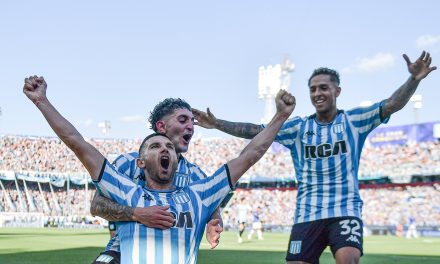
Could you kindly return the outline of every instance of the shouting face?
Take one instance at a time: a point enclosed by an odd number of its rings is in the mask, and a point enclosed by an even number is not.
[[[156,189],[165,189],[169,188],[172,182],[174,173],[175,173],[177,166],[177,155],[173,143],[165,136],[158,135],[152,137],[145,141],[141,151],[139,159],[137,161],[138,166],[145,171],[146,179],[149,187]]]
[[[194,132],[194,117],[191,111],[185,108],[176,109],[172,114],[165,117],[161,120],[157,122],[158,132],[166,134],[171,140],[175,147],[177,153],[187,152],[189,144]]]

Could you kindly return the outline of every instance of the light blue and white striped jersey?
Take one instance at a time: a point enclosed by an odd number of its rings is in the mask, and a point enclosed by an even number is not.
[[[363,203],[359,194],[358,183],[358,171],[361,153],[363,146],[368,134],[383,122],[387,123],[389,118],[381,120],[380,113],[383,102],[364,108],[359,107],[348,111],[338,110],[335,120],[329,124],[320,124],[316,119],[316,114],[303,118],[297,117],[287,120],[278,133],[275,140],[289,149],[293,160],[298,184],[298,189],[294,224],[341,216],[355,216],[361,218]]]
[[[212,214],[232,188],[230,177],[227,165],[222,166],[213,176],[191,183],[185,187],[168,190],[152,190],[134,183],[130,178],[118,172],[109,162],[105,161],[98,180],[93,182],[101,194],[123,205],[134,207],[144,207],[156,205],[160,206],[169,205],[171,214],[175,217],[174,226],[166,230],[150,228],[135,222],[120,222],[118,228],[121,246],[121,263],[196,263],[198,251],[205,227]]]
[[[136,152],[122,154],[115,159],[112,164],[115,166],[118,171],[133,180],[134,182],[143,187],[145,184],[145,176],[143,170],[139,168],[136,164],[136,160],[140,155]],[[196,165],[189,162],[181,155],[179,157],[178,166],[174,178],[174,185],[178,187],[185,187],[190,183],[207,177],[205,173]],[[105,249],[105,251],[110,251],[120,252],[120,244],[118,232],[119,228],[117,228],[116,233],[114,237],[110,240]],[[120,225],[116,221],[116,226]]]

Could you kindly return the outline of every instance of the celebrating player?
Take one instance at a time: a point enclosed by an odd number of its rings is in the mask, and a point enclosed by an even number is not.
[[[286,259],[288,263],[317,263],[326,246],[330,246],[337,263],[358,263],[361,255],[363,242],[361,213],[363,204],[358,189],[358,170],[362,147],[368,134],[381,123],[386,123],[391,115],[405,106],[421,81],[437,67],[430,67],[432,58],[429,53],[423,52],[415,62],[411,62],[407,55],[403,55],[406,62],[410,75],[406,82],[387,99],[365,108],[359,107],[346,111],[337,109],[336,101],[341,91],[339,75],[336,71],[326,68],[315,69],[308,82],[310,98],[317,113],[304,118],[296,117],[288,120],[278,133],[275,140],[290,149],[298,182],[298,190],[295,215]],[[263,126],[246,123],[236,123],[218,119],[207,109],[207,113],[193,109],[193,113],[199,124],[206,128],[215,128],[232,135],[251,139],[263,130]]]
[[[161,133],[167,135],[173,143],[178,157],[178,165],[176,173],[174,177],[174,185],[177,187],[184,187],[194,181],[206,178],[206,174],[196,165],[189,162],[182,154],[187,151],[194,132],[193,117],[190,105],[182,99],[168,98],[156,105],[151,113],[149,120],[152,129],[157,133]],[[120,204],[96,192],[91,204],[91,211],[93,215],[97,215],[107,220],[117,222],[111,225],[117,227],[121,221],[134,221],[139,222],[149,227],[156,228],[166,229],[172,226],[174,220],[168,209],[167,205],[162,207],[155,205],[148,207],[134,208]],[[136,152],[123,154],[116,158],[113,164],[119,172],[129,177],[136,183],[143,187],[145,183],[145,176],[143,170],[136,165],[136,160],[140,155]],[[116,235],[111,238],[104,251],[94,260],[93,264],[101,264],[105,259],[107,264],[120,264],[120,244],[118,232],[116,228]],[[223,230],[219,210],[216,211],[207,225],[207,238],[210,243],[211,248],[215,248],[219,242],[220,234]]]
[[[137,165],[144,171],[146,184],[143,189],[129,178],[118,172],[97,149],[84,140],[80,134],[52,105],[46,97],[47,84],[42,77],[33,76],[25,79],[23,91],[30,100],[36,105],[60,139],[72,150],[88,171],[94,183],[101,194],[122,204],[133,207],[142,207],[154,205],[169,206],[169,210],[174,220],[171,229],[151,228],[136,222],[126,222],[120,225],[121,257],[121,263],[196,263],[198,250],[205,225],[213,212],[243,174],[264,155],[275,137],[277,132],[292,112],[295,106],[295,98],[285,91],[280,91],[277,95],[276,100],[277,112],[270,123],[244,149],[237,158],[233,159],[216,171],[213,176],[192,183],[179,189],[173,186],[173,179],[178,162],[174,144],[166,135],[157,133],[150,135],[143,140],[139,150],[139,157],[136,161]]]

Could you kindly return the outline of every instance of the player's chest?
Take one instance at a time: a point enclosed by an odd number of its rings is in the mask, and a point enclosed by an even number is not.
[[[349,151],[350,133],[347,129],[345,122],[324,126],[316,126],[305,129],[301,134],[299,139],[298,139],[301,151],[305,159],[313,159],[328,158],[333,156],[344,155]]]
[[[144,207],[159,206],[169,206],[168,212],[170,213],[173,218],[173,224],[172,228],[177,228],[192,229],[194,226],[195,216],[198,215],[197,210],[199,207],[192,204],[198,200],[187,192],[182,189],[171,193],[163,193],[145,192],[141,199]]]

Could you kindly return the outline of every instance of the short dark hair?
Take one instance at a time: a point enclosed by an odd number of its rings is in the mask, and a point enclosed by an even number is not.
[[[157,130],[156,123],[160,120],[164,118],[166,116],[171,114],[177,109],[187,109],[192,112],[191,107],[187,102],[182,99],[178,98],[167,98],[156,105],[153,110],[150,114],[151,114],[149,118],[150,128],[157,132]]]
[[[320,68],[314,70],[308,81],[308,85],[310,86],[311,79],[316,76],[319,75],[323,74],[324,75],[329,75],[331,81],[336,83],[339,87],[340,81],[339,73],[335,70],[328,68],[324,67],[320,67]]]
[[[146,141],[147,141],[151,138],[157,136],[161,136],[165,137],[169,139],[170,138],[166,135],[161,133],[153,133],[151,134],[144,138],[144,139],[141,144],[139,148],[139,157],[143,156],[142,155],[143,150],[144,151]]]

